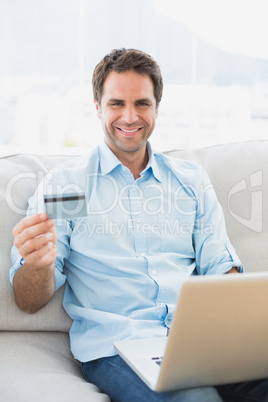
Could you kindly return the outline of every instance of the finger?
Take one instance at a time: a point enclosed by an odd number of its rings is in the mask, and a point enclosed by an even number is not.
[[[17,248],[19,248],[25,243],[29,240],[33,239],[46,233],[49,232],[53,233],[52,229],[55,223],[51,220],[47,220],[45,221],[40,223],[36,223],[36,224],[31,226],[27,226],[22,232],[18,233],[15,237],[14,243]]]
[[[53,246],[53,235],[51,232],[47,232],[47,233],[26,241],[26,242],[21,245],[20,249],[20,253],[24,259],[28,255],[39,249],[43,248],[50,242],[51,242]]]
[[[54,263],[56,258],[56,248],[51,241],[47,245],[39,249],[34,251],[28,255],[24,258],[26,264],[34,266],[35,268],[44,267]]]
[[[40,213],[42,214],[37,214],[29,216],[27,216],[20,220],[15,227],[14,226],[13,233],[14,237],[19,234],[23,232],[25,229],[29,227],[45,221],[47,220],[47,214],[45,213]]]

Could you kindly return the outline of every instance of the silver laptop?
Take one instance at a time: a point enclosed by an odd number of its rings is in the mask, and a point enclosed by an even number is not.
[[[181,290],[176,310],[168,337],[118,341],[113,344],[119,354],[150,388],[157,391],[170,391],[194,387],[219,385],[223,384],[264,378],[268,378],[268,272],[260,273],[235,274],[216,276],[193,276],[185,281]]]

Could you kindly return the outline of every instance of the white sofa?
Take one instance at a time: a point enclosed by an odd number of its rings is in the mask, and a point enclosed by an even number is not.
[[[15,304],[12,288],[9,281],[10,251],[13,242],[12,229],[18,220],[24,216],[27,204],[27,200],[45,173],[55,165],[66,160],[67,156],[48,156],[15,155],[0,158],[0,211],[1,215],[0,236],[1,241],[0,282],[0,399],[7,402],[47,402],[96,401],[109,401],[108,397],[100,393],[96,387],[86,382],[82,375],[79,362],[75,361],[70,353],[68,332],[72,322],[62,308],[63,289],[59,290],[49,304],[36,314],[30,315],[20,310]],[[246,271],[259,271],[268,269],[268,141],[249,142],[215,146],[193,151],[170,151],[170,155],[196,161],[205,167],[214,185],[216,192],[224,210],[228,234],[243,264]]]

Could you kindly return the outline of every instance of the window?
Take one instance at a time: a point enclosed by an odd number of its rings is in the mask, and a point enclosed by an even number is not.
[[[151,140],[155,149],[193,148],[234,141],[268,138],[268,47],[266,41],[268,34],[268,4],[266,0],[100,0],[23,0],[0,0],[0,153],[28,152],[49,153],[53,152],[82,153],[95,146],[103,136],[101,126],[94,109],[91,87],[91,78],[94,67],[103,56],[114,48],[138,48],[151,54],[161,66],[165,87],[156,128]]]

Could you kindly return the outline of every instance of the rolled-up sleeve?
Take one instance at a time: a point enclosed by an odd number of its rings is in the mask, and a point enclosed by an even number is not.
[[[18,249],[14,246],[13,245],[11,252],[11,261],[13,265],[11,266],[9,274],[11,284],[12,284],[13,287],[13,280],[16,273],[25,262],[19,253]],[[65,283],[66,279],[66,277],[63,272],[58,265],[55,264],[54,279],[55,277],[55,290],[57,290]]]
[[[241,272],[243,272],[243,267],[227,235],[225,221],[223,211],[221,206],[217,199],[215,192],[206,172],[202,168],[201,173],[201,185],[198,191],[197,197],[199,198],[198,202],[198,206],[193,235],[193,242],[196,254],[196,267],[198,274],[223,274],[228,272],[232,267],[236,267]]]

